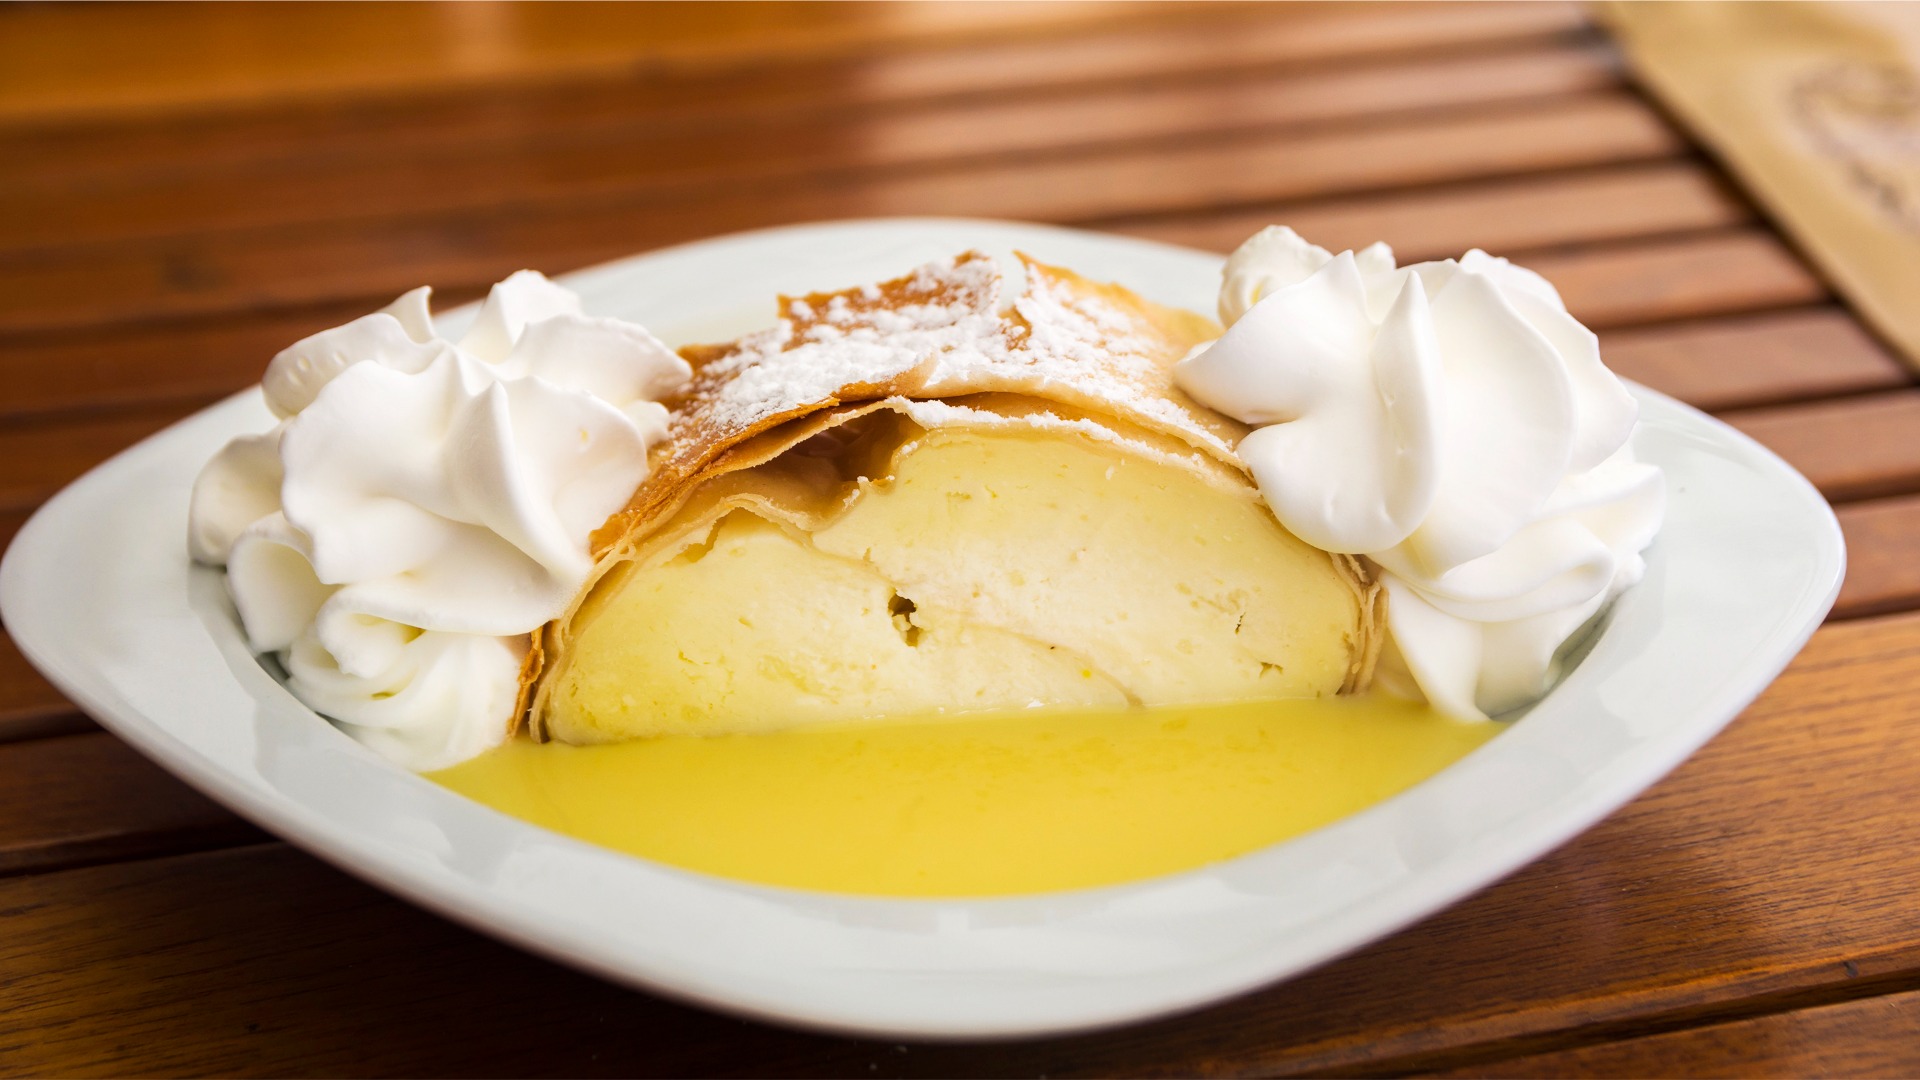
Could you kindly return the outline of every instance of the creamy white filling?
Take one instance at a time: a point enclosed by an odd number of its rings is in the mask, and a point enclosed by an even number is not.
[[[1303,539],[1326,550],[1366,556],[1380,568],[1388,591],[1390,644],[1421,693],[1445,713],[1478,718],[1527,704],[1544,692],[1559,647],[1608,600],[1641,578],[1645,550],[1664,516],[1664,481],[1658,469],[1635,461],[1627,442],[1637,420],[1637,404],[1601,361],[1596,337],[1569,314],[1554,288],[1538,275],[1474,249],[1462,258],[1398,267],[1385,244],[1336,256],[1276,226],[1252,238],[1229,259],[1219,300],[1225,335],[1178,365],[1178,385],[1209,406],[1257,427],[1237,448],[1281,523]]]
[[[654,400],[684,385],[690,374],[685,362],[638,325],[583,315],[577,295],[525,270],[494,286],[472,330],[456,344],[434,335],[426,289],[411,291],[385,310],[300,341],[274,358],[262,383],[267,402],[282,422],[270,432],[237,438],[206,465],[193,490],[188,544],[195,560],[228,568],[230,589],[252,648],[280,656],[295,695],[379,752],[413,769],[450,766],[498,743],[507,735],[529,633],[563,612],[591,570],[588,536],[627,501],[646,473],[648,448],[666,436],[666,410]]]

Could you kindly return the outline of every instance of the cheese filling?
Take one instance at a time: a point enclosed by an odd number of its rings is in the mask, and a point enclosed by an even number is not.
[[[570,647],[536,721],[548,737],[571,743],[600,743],[663,735],[765,732],[863,718],[1054,706],[1154,705],[1331,696],[1364,677],[1369,602],[1349,569],[1282,529],[1246,482],[1158,458],[1121,440],[1030,428],[921,427],[887,412],[818,446],[804,444],[771,465],[727,478],[734,496],[719,509],[698,501],[658,535],[674,537],[606,574],[572,621]]]

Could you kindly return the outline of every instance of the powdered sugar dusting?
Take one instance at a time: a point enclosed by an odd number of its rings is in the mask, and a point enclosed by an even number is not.
[[[675,413],[676,434],[705,428],[740,429],[799,407],[840,399],[843,389],[894,383],[932,361],[953,357],[968,365],[986,361],[985,353],[1007,351],[997,307],[1001,277],[988,258],[963,257],[950,263],[922,266],[907,278],[839,293],[784,299],[778,326],[740,340],[733,351],[700,368],[694,392]]]
[[[835,405],[894,397],[934,400],[995,391],[1051,400],[1172,437],[1232,467],[1242,426],[1193,402],[1172,384],[1172,367],[1193,346],[1218,334],[1218,327],[1204,317],[1154,305],[1117,286],[1102,285],[1028,259],[1026,292],[1002,313],[1003,275],[990,257],[971,252],[918,267],[904,277],[829,293],[782,298],[776,326],[725,345],[682,349],[695,371],[690,390],[672,404],[669,443],[629,507],[602,530],[610,539],[641,525],[728,449],[774,426]]]

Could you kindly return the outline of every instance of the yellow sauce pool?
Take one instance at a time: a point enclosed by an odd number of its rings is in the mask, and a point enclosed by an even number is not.
[[[1185,870],[1249,852],[1324,825],[1417,784],[1488,740],[1500,727],[1451,721],[1421,707],[1381,697],[1119,710],[1039,710],[915,721],[891,721],[722,737],[678,736],[592,747],[513,741],[491,753],[431,776],[438,783],[511,815],[578,838],[671,865],[752,882],[832,892],[915,897],[996,896],[1105,885]]]

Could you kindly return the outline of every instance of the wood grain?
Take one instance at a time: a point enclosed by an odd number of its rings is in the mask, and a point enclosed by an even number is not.
[[[1574,5],[1381,4],[1362,7],[1302,3],[1279,7],[1212,9],[1235,17],[1105,23],[1068,35],[927,43],[924,48],[694,72],[636,63],[609,77],[528,86],[481,83],[453,92],[367,97],[328,95],[317,100],[203,113],[175,111],[118,122],[43,124],[6,134],[21,153],[0,163],[0,191],[12,181],[39,187],[159,170],[218,171],[278,160],[350,161],[535,137],[541,132],[634,129],[653,120],[676,124],[831,113],[855,122],[879,111],[920,102],[1038,98],[1119,84],[1148,83],[1175,89],[1184,81],[1286,70],[1306,71],[1440,54],[1593,42]]]
[[[1500,254],[1706,230],[1747,224],[1753,211],[1698,162],[1678,161],[1362,197],[1276,205],[1246,210],[1100,223],[1103,228],[1156,240],[1226,253],[1269,224],[1285,224],[1330,251],[1357,249],[1379,240],[1390,244],[1401,262],[1454,257],[1475,246]]]
[[[78,715],[73,706],[26,662],[9,635],[0,633],[0,742],[88,730],[92,722]]]
[[[1745,222],[1745,210],[1694,163],[1676,163],[1622,171],[1409,192],[1375,199],[1299,203],[1222,216],[1184,216],[1125,226],[1122,230],[1169,242],[1227,250],[1271,221],[1284,220],[1337,249],[1388,238],[1404,258],[1444,257],[1480,243],[1525,258],[1524,248],[1578,246]],[[200,400],[252,383],[270,355],[301,337],[358,316],[377,299],[278,311],[16,335],[0,351],[0,374],[11,381],[11,391],[0,399],[0,414],[83,408],[182,398]],[[1776,338],[1760,324],[1741,349],[1684,384],[1717,407],[1858,384],[1881,375],[1874,348],[1845,316],[1834,313],[1826,324],[1801,328],[1783,324]],[[1668,360],[1647,365],[1680,378],[1691,360],[1683,341],[1668,351]],[[1713,396],[1714,388],[1729,378],[1747,387],[1725,400]],[[478,288],[440,289],[439,302],[450,303]],[[1750,351],[1765,361],[1749,364],[1743,354]]]
[[[0,876],[167,853],[262,842],[266,837],[133,752],[110,735],[98,732],[0,745],[0,772],[14,781],[0,791]]]
[[[1847,501],[1908,493],[1920,487],[1920,390],[1908,389],[1834,401],[1733,412],[1723,418],[1778,453],[1816,485],[1832,501]]]
[[[174,405],[105,413],[79,418],[55,417],[13,421],[0,426],[0,509],[15,510],[37,505],[83,472],[177,419],[187,409]]]
[[[0,376],[10,387],[0,398],[0,419],[23,419],[39,414],[135,409],[167,402],[191,403],[209,401],[257,382],[275,353],[307,336],[366,314],[372,308],[362,301],[341,304],[309,306],[245,316],[210,318],[0,337]],[[443,308],[478,295],[475,290],[435,290],[435,303]]]
[[[1826,299],[1827,289],[1783,243],[1766,230],[1754,228],[1667,240],[1656,240],[1570,253],[1549,253],[1528,258],[1528,266],[1555,282],[1571,313],[1595,328],[1698,317],[1809,303]]]
[[[443,9],[401,7],[343,18],[337,6],[310,5],[293,13],[218,9],[190,15],[152,11],[125,18],[101,12],[42,14],[25,7],[9,9],[8,35],[1,35],[0,121],[41,126],[280,108],[316,101],[391,100],[508,87],[520,93],[550,84],[629,80],[634,72],[696,83],[703,75],[735,79],[758,70],[855,57],[876,67],[871,82],[906,96],[1194,72],[1258,61],[1308,63],[1382,53],[1567,33],[1587,29],[1584,16],[1574,4],[1298,4],[1248,20],[1232,9],[1195,12],[1195,5],[1093,4],[886,4],[833,12],[829,7],[654,5],[551,11],[493,3]],[[1155,33],[1118,35],[1104,28],[1117,22],[1154,25]],[[174,51],[149,48],[155,37],[182,42]],[[897,63],[872,65],[874,54],[898,57]]]
[[[561,271],[660,245],[780,222],[854,216],[937,214],[1066,222],[1192,209],[1670,157],[1682,147],[1676,135],[1641,102],[1618,95],[1568,100],[1465,117],[1315,132],[1294,138],[1221,138],[1190,146],[1113,151],[1065,159],[982,163],[895,177],[840,177],[812,187],[722,190],[673,197],[600,193],[567,201],[433,216],[422,220],[306,226],[202,235],[183,240],[100,244],[0,256],[0,333],[49,330],[110,321],[166,318],[390,296],[420,283],[477,286],[528,264]]]
[[[1710,411],[1786,403],[1910,386],[1913,378],[1852,316],[1840,308],[1823,306],[1611,331],[1601,341],[1604,359],[1615,372]]]
[[[977,160],[1070,156],[1103,147],[1135,146],[1259,132],[1269,137],[1339,121],[1356,122],[1578,94],[1617,86],[1610,56],[1581,45],[1508,54],[1453,56],[1373,67],[1278,72],[1171,86],[1131,83],[1036,99],[969,100],[877,113],[853,121],[834,109],[759,113],[736,119],[681,112],[618,124],[534,123],[485,142],[421,141],[372,156],[287,155],[243,167],[206,168],[182,149],[179,160],[119,171],[78,186],[67,178],[13,186],[18,197],[0,201],[0,251],[336,220],[400,219],[413,215],[567,202],[612,193],[666,197],[727,187],[818,186],[818,175],[872,174]],[[739,168],[742,146],[753,147],[750,178]]]
[[[1841,618],[1920,608],[1920,495],[1857,503],[1840,507],[1835,511],[1846,538],[1849,568],[1834,613]]]
[[[566,972],[438,921],[276,845],[1,880],[0,976],[11,1002],[0,1018],[0,1061],[9,1073],[100,1074],[122,1072],[976,1075],[1207,1074],[1341,1069],[1374,1073],[1445,1067],[1568,1045],[1639,1025],[1712,1022],[1757,1000],[1807,1003],[1920,981],[1920,910],[1907,900],[1920,883],[1920,819],[1903,811],[1920,776],[1920,614],[1830,625],[1741,720],[1643,798],[1545,860],[1423,924],[1291,983],[1180,1019],[1072,1038],[970,1046],[907,1045],[805,1036],[689,1010]],[[514,1023],[497,1020],[510,1001]]]
[[[1920,1074],[1920,990],[1774,1015],[1469,1067],[1442,1075],[1485,1077],[1641,1077],[1669,1074],[1676,1061],[1713,1062],[1713,1075],[1729,1077],[1910,1077]]]
[[[1015,34],[1056,24],[1128,17],[1126,9],[1107,4],[921,6],[890,3],[869,14],[773,4],[750,4],[732,12],[706,11],[691,4],[559,14],[519,5],[485,3],[442,7],[399,7],[369,15],[338,4],[315,4],[291,14],[199,8],[93,16],[13,12],[0,65],[10,76],[0,88],[0,116],[38,120],[104,113],[183,111],[215,104],[253,105],[262,99],[405,92],[468,84],[616,73],[633,65],[733,66],[807,55],[907,48],[930,36]],[[149,49],[156,37],[180,42],[174,50]],[[1144,5],[1138,14],[1160,14]]]
[[[1786,246],[1762,228],[1731,228],[1678,236],[1581,246],[1576,249],[1518,253],[1523,263],[1546,276],[1556,285],[1571,312],[1592,328],[1600,329],[1758,311],[1825,300],[1826,288]],[[1128,229],[1158,239],[1219,247],[1221,234],[1213,234],[1209,224],[1189,235],[1182,224]],[[1423,224],[1424,242],[1409,245],[1409,255],[1461,251],[1452,244],[1432,253],[1438,235],[1466,233],[1469,228],[1437,218]],[[1313,208],[1281,208],[1239,219],[1237,226],[1262,221],[1315,228]],[[1573,200],[1550,199],[1538,204],[1548,215],[1570,213]],[[1342,235],[1337,229],[1306,232],[1310,237]],[[1812,368],[1813,358],[1802,358],[1799,369]],[[1350,238],[1334,242],[1335,247],[1353,246]],[[1352,233],[1370,236],[1360,225]]]

